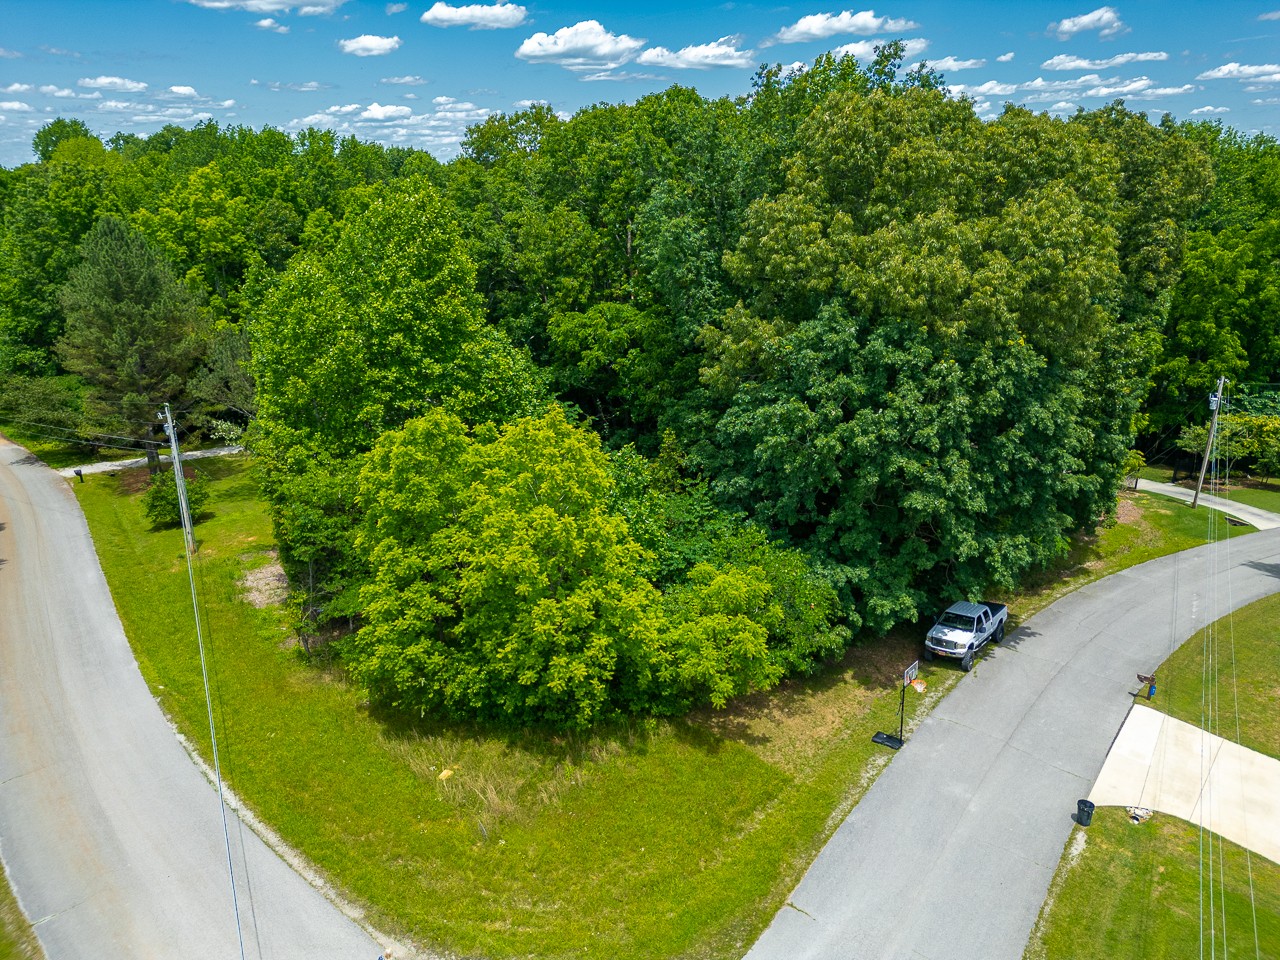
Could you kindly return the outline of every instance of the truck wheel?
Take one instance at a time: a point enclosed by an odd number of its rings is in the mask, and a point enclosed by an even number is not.
[[[1005,623],[1001,622],[997,627],[993,639],[996,644],[1001,643],[1005,635]]]
[[[961,667],[963,671],[968,672],[972,670],[975,654],[973,649],[971,646],[966,652],[961,660]]]
[[[930,648],[926,647],[923,654],[923,659],[928,662],[933,661],[934,657],[934,653]]]

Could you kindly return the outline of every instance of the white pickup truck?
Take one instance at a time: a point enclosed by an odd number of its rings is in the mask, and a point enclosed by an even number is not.
[[[985,602],[978,603],[962,601],[953,604],[939,617],[926,636],[924,660],[932,660],[936,655],[959,659],[961,667],[966,672],[971,670],[978,650],[989,641],[999,643],[1003,639],[1008,615],[1007,605]]]

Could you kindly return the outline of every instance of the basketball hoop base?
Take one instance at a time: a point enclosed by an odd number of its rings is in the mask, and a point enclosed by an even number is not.
[[[905,741],[894,735],[881,732],[877,732],[872,738],[873,742],[883,745],[895,750],[900,749]]]

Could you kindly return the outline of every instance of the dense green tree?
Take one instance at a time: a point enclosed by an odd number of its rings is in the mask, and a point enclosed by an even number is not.
[[[108,214],[99,220],[80,247],[81,263],[73,269],[58,295],[67,327],[56,348],[65,368],[79,376],[87,386],[84,411],[95,426],[104,431],[144,439],[154,436],[156,409],[165,402],[176,404],[186,397],[188,378],[201,351],[202,317],[196,298],[175,278],[167,263],[142,237],[117,218]]]
[[[1108,147],[1067,124],[1015,110],[990,125],[977,120],[969,104],[918,85],[897,90],[838,91],[801,128],[785,191],[752,206],[744,237],[725,262],[755,297],[703,336],[711,354],[705,379],[727,402],[712,450],[700,453],[724,497],[814,553],[834,561],[859,614],[876,630],[915,616],[936,594],[973,595],[990,583],[1012,584],[1023,571],[1056,555],[1066,533],[1098,516],[1118,481],[1145,372],[1126,367],[1134,336],[1117,315],[1122,288],[1118,235],[1109,222],[1117,203],[1116,162]],[[1104,370],[1125,402],[1101,413],[1091,408],[1094,379]]]
[[[55,162],[44,165],[31,165],[18,171],[0,229],[0,372],[53,373],[57,366],[52,348],[63,332],[64,320],[57,294],[72,267],[79,262],[79,245],[101,214],[116,211],[112,175],[103,165],[74,162]]]
[[[367,518],[358,544],[370,554],[377,575],[362,591],[367,622],[353,642],[349,659],[356,677],[380,697],[400,709],[440,711],[489,719],[583,727],[616,707],[611,695],[619,685],[638,693],[654,682],[662,662],[656,592],[638,573],[643,553],[628,533],[625,521],[606,509],[611,473],[596,436],[570,425],[556,408],[541,419],[519,421],[485,442],[472,441],[459,419],[437,410],[382,438],[361,477],[361,498]]]
[[[32,147],[38,163],[47,163],[53,158],[55,150],[64,142],[74,139],[96,139],[85,123],[77,118],[70,119],[59,117],[42,126],[33,138]]]
[[[286,565],[327,603],[360,577],[361,558],[353,552],[350,535],[355,516],[354,485],[362,457],[383,434],[438,405],[470,422],[503,421],[536,408],[542,401],[541,381],[526,357],[483,320],[474,286],[475,270],[463,255],[453,210],[425,180],[417,179],[370,192],[365,210],[344,222],[334,247],[297,256],[265,293],[251,323],[252,363],[259,407],[256,448],[264,462],[264,481]],[[325,615],[354,613],[358,599],[352,590]]]

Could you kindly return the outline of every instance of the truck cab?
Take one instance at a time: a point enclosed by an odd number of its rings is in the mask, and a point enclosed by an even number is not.
[[[960,601],[953,604],[938,617],[926,636],[924,658],[931,661],[936,655],[958,659],[963,670],[971,671],[977,651],[988,641],[1000,642],[1003,638],[1008,614],[1007,605],[985,602]]]

